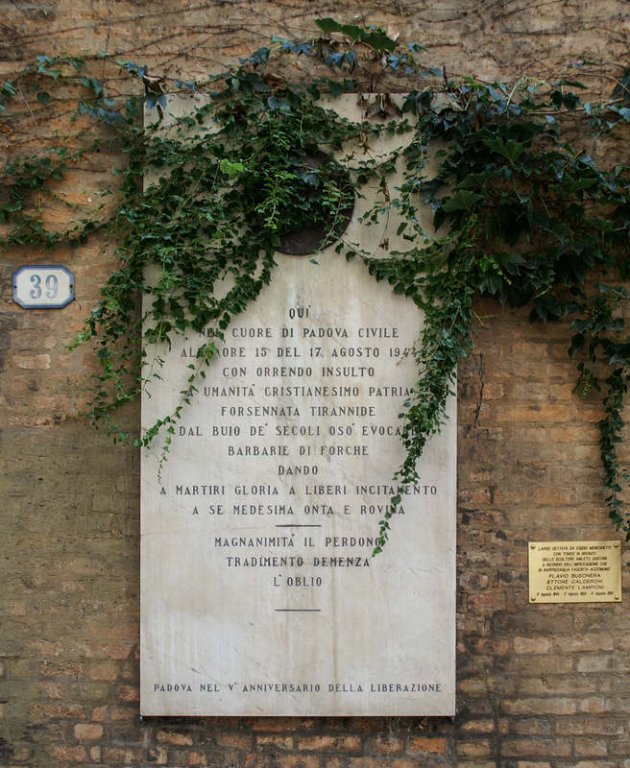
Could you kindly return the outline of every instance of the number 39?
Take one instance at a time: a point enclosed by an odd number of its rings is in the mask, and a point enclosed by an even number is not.
[[[41,298],[43,293],[46,298],[53,299],[57,297],[59,282],[57,276],[52,274],[47,275],[44,280],[44,285],[42,288],[42,276],[35,274],[30,276],[30,281],[33,287],[30,291],[31,298],[35,300]]]

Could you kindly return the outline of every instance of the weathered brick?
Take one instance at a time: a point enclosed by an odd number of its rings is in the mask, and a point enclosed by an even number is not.
[[[114,659],[117,661],[123,661],[128,659],[132,652],[133,654],[134,642],[123,642],[119,643],[108,643],[104,650],[105,655],[110,659]]]
[[[188,752],[186,762],[188,766],[208,766],[208,760],[205,754],[201,752],[196,751]]]
[[[446,753],[447,749],[447,740],[444,738],[418,737],[411,737],[408,742],[407,752],[411,755],[422,754],[430,754],[441,755]]]
[[[248,750],[252,748],[253,736],[247,732],[231,732],[221,732],[216,735],[217,745],[221,747],[230,748],[241,750]]]
[[[605,712],[607,708],[605,699],[601,697],[590,697],[579,700],[578,705],[578,711],[581,712],[593,714],[601,713]]]
[[[143,750],[139,748],[104,747],[102,751],[102,760],[107,765],[140,765],[143,758]]]
[[[82,741],[95,741],[102,738],[104,729],[102,725],[93,723],[79,723],[74,726],[74,735],[77,740]]]
[[[390,760],[387,764],[393,768],[417,768],[417,761],[414,759],[410,759],[397,757]]]
[[[540,698],[536,699],[528,699],[506,700],[500,703],[501,708],[505,713],[515,715],[524,715],[536,713],[540,715],[544,714],[551,715],[568,715],[575,714],[577,710],[577,703],[572,700],[561,698]]]
[[[553,694],[555,696],[565,695],[571,697],[580,696],[592,692],[593,688],[592,679],[584,676],[556,675],[546,675],[543,677],[538,676],[532,677],[524,677],[519,680],[518,688],[520,696],[533,696]]]
[[[492,720],[486,719],[484,720],[470,720],[462,724],[461,729],[463,733],[469,733],[486,734],[494,732],[496,729],[496,723]]]
[[[117,680],[119,675],[119,668],[117,664],[114,660],[104,660],[96,662],[90,662],[89,675],[92,680],[97,680],[111,682]]]
[[[507,595],[503,592],[486,592],[482,593],[469,595],[467,599],[467,607],[469,611],[487,613],[506,610],[507,604]]]
[[[625,757],[630,755],[630,738],[626,738],[624,739],[616,740],[606,743],[608,751],[611,757]]]
[[[292,750],[294,747],[294,740],[292,736],[278,735],[260,735],[256,737],[256,742],[257,746],[263,749],[268,748],[287,750]]]
[[[64,745],[62,746],[53,746],[50,751],[51,754],[55,759],[71,763],[82,762],[87,761],[88,753],[84,746],[76,746]]]
[[[112,706],[109,710],[109,716],[112,721],[133,721],[136,716],[136,712],[135,708],[129,707],[116,706]]]
[[[575,738],[575,754],[579,757],[606,757],[608,754],[608,749],[607,742],[603,739]]]
[[[618,768],[616,761],[600,760],[580,760],[574,763],[575,768]]]
[[[490,742],[486,740],[470,741],[459,740],[456,746],[456,751],[458,755],[469,758],[482,758],[490,756],[491,752],[491,747]]]
[[[168,750],[163,747],[156,747],[148,750],[148,761],[153,765],[168,765]]]
[[[551,718],[526,718],[520,719],[514,718],[505,722],[513,733],[521,735],[544,736],[549,736],[553,734],[553,722]]]
[[[528,739],[507,739],[503,741],[501,748],[501,753],[506,757],[525,757],[529,758],[538,757],[567,757],[571,755],[573,746],[571,740],[561,739],[532,738]]]
[[[602,672],[611,668],[611,659],[610,655],[590,654],[578,658],[576,667],[578,672]]]
[[[318,756],[308,755],[279,755],[274,758],[274,765],[276,765],[280,768],[319,768],[319,764],[320,760]],[[354,768],[368,768],[361,766],[357,766]]]
[[[138,687],[128,685],[124,685],[120,687],[117,697],[118,702],[124,702],[128,703],[135,702],[139,702],[140,698],[140,693]]]
[[[559,651],[563,652],[576,653],[588,651],[612,651],[614,648],[615,640],[612,634],[608,632],[592,632],[578,636],[562,636],[554,638],[554,645]]]
[[[374,757],[355,757],[345,758],[338,756],[332,759],[338,761],[338,766],[346,765],[350,768],[376,768],[379,764],[379,759]],[[327,768],[335,768],[335,766],[327,760],[326,763]]]
[[[87,718],[84,707],[80,704],[61,701],[51,701],[44,703],[38,702],[30,705],[30,710],[33,717],[39,719],[52,719],[56,718],[82,720],[86,720]]]
[[[378,736],[368,739],[366,743],[366,752],[382,755],[397,755],[403,752],[405,748],[405,739],[395,736],[391,734],[379,734]],[[362,748],[360,740],[354,749],[358,750]]]
[[[361,750],[362,744],[361,738],[357,736],[346,736],[315,735],[311,736],[301,737],[296,740],[296,748],[301,751],[334,752],[356,752]]]
[[[556,729],[559,734],[566,735],[597,735],[601,734],[612,735],[616,735],[623,734],[625,730],[625,724],[623,721],[611,719],[607,717],[601,718],[574,717],[559,719],[556,724]]]
[[[172,730],[161,730],[157,732],[156,737],[157,742],[161,744],[167,744],[177,746],[193,746],[193,741],[192,736],[187,734]]]
[[[107,706],[100,706],[96,707],[92,710],[91,719],[96,722],[101,722],[107,719],[109,713]]]
[[[12,361],[18,368],[36,370],[45,370],[50,368],[51,364],[51,356],[47,354],[31,355],[23,354],[13,355]]]
[[[527,761],[517,760],[514,764],[516,768],[551,768],[551,763],[547,762],[535,761]]]
[[[462,694],[468,696],[483,696],[487,694],[488,688],[485,678],[469,678],[467,679],[458,681],[458,691]]]
[[[458,768],[497,768],[497,764],[494,760],[488,761],[482,759],[478,760],[470,761],[465,759],[463,760],[458,760],[457,764]]]
[[[283,733],[298,729],[299,725],[299,721],[291,719],[287,724],[283,719],[262,717],[260,718],[255,718],[249,721],[248,722],[251,728],[255,732]]]
[[[550,638],[546,637],[539,637],[535,638],[525,637],[514,637],[514,651],[518,654],[544,654],[549,652],[552,646],[552,642]]]

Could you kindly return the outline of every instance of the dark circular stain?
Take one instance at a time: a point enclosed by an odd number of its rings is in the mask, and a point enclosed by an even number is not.
[[[346,230],[352,217],[354,206],[354,193],[348,172],[322,151],[307,156],[302,165],[294,169],[305,178],[303,190],[304,198],[310,209],[306,218],[311,218],[312,223],[307,223],[300,229],[282,233],[281,238],[280,252],[290,255],[306,255],[314,253],[338,239]],[[332,185],[340,194],[339,204],[334,211],[328,210],[324,203],[326,195],[323,194],[325,185]],[[333,214],[334,220],[330,221]]]

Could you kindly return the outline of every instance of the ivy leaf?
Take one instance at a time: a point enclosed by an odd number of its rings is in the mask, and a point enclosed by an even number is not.
[[[79,113],[82,114],[88,115],[111,126],[119,126],[127,121],[123,118],[121,114],[113,110],[108,110],[101,107],[94,107],[82,101],[79,105]]]
[[[279,98],[273,95],[267,99],[267,104],[270,110],[274,111],[278,111],[284,114],[291,114],[291,107],[288,100],[283,98]]]
[[[567,79],[561,79],[556,85],[572,87],[582,89],[586,89],[586,85],[580,81]]]
[[[345,54],[341,52],[332,52],[326,57],[325,62],[327,65],[332,66],[341,67],[345,58]]]
[[[146,107],[150,110],[155,108],[158,106],[162,108],[162,109],[166,109],[167,105],[167,99],[165,94],[161,94],[158,96],[151,96],[146,99]]]
[[[358,60],[356,52],[353,49],[345,54],[345,63],[347,63],[351,69],[355,68]]]
[[[251,64],[255,67],[266,65],[269,59],[270,53],[270,49],[266,47],[261,47],[255,51],[249,57],[241,59],[240,62],[242,65]]]
[[[101,97],[104,92],[104,87],[102,82],[94,78],[86,77],[82,77],[80,81],[82,85],[92,91],[97,98]]]
[[[396,49],[397,45],[396,41],[390,38],[385,31],[377,27],[368,27],[369,31],[362,30],[360,35],[358,41],[369,45],[377,51],[383,51],[392,52]]]
[[[370,26],[366,28],[353,25],[345,25],[338,22],[332,18],[326,17],[327,18],[316,19],[315,22],[319,29],[326,34],[337,32],[344,35],[353,42],[366,44],[378,51],[383,51],[392,52],[397,48],[397,43],[387,35],[385,31],[378,27]]]
[[[471,211],[480,201],[484,199],[484,195],[469,191],[470,190],[461,189],[443,203],[441,209],[447,213],[453,213],[459,211]]]
[[[613,99],[623,99],[623,104],[630,106],[630,67],[627,67],[613,90],[612,95]]]
[[[342,27],[340,23],[329,17],[317,19],[316,18],[315,22],[319,29],[326,34],[329,34],[333,32],[337,32],[341,31]]]
[[[122,62],[118,62],[118,66],[124,71],[138,78],[146,76],[147,72],[147,68],[130,61],[124,61]]]
[[[219,164],[219,167],[222,173],[224,173],[228,178],[233,179],[242,173],[245,169],[245,165],[240,162],[234,162],[227,159],[222,159]]]

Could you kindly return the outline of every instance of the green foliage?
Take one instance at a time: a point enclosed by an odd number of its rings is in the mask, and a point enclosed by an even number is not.
[[[89,60],[42,58],[0,88],[0,108],[7,117],[18,90],[29,87],[42,109],[55,100],[50,83],[79,88],[77,116],[102,129],[96,139],[9,162],[4,168],[0,201],[1,245],[42,244],[52,247],[64,240],[81,241],[97,228],[106,228],[118,239],[120,264],[108,281],[77,342],[95,342],[101,367],[91,413],[94,422],[106,424],[118,440],[129,438],[114,422],[117,408],[137,395],[158,370],[142,371],[142,325],[146,343],[169,346],[175,334],[203,333],[177,406],[138,438],[146,446],[159,434],[165,434],[167,454],[180,414],[193,397],[227,327],[273,277],[274,254],[291,234],[309,226],[324,230],[323,244],[338,240],[338,224],[368,181],[383,190],[377,205],[363,217],[367,227],[395,211],[402,221],[398,230],[408,247],[377,260],[341,238],[336,252],[363,259],[369,272],[423,309],[426,320],[413,353],[419,374],[414,391],[400,414],[406,458],[394,478],[399,486],[418,482],[417,463],[430,436],[439,431],[459,360],[469,352],[474,296],[491,296],[510,306],[530,305],[532,321],[567,321],[573,334],[569,352],[576,359],[578,393],[601,396],[600,444],[609,513],[614,524],[630,539],[630,518],[620,496],[628,479],[616,453],[623,433],[623,408],[630,375],[630,342],[622,311],[629,298],[622,284],[630,275],[628,255],[630,206],[627,165],[603,169],[580,148],[600,134],[626,130],[629,121],[628,70],[622,73],[608,103],[582,102],[580,82],[533,83],[524,79],[514,84],[486,83],[470,78],[447,80],[440,69],[423,64],[421,44],[399,45],[382,30],[319,19],[320,39],[294,42],[278,38],[206,83],[176,82],[171,86],[188,93],[207,92],[194,111],[164,131],[163,118],[168,107],[164,82],[133,62],[118,63],[118,72],[145,86],[150,120],[146,131],[140,125],[137,101],[109,95],[105,79],[94,77]],[[117,205],[62,232],[46,229],[41,213],[42,195],[51,194],[72,163],[108,145],[128,158],[113,187]],[[375,81],[375,68],[406,94],[401,110],[383,93],[360,121],[352,122],[321,106],[321,93],[336,96]],[[406,147],[380,164],[358,151],[351,171],[340,167],[332,158],[344,145],[366,146],[370,136],[391,132],[408,133]],[[312,63],[313,78],[294,83],[276,73],[289,71],[295,56]],[[395,496],[381,526],[377,552],[383,548],[399,498]],[[434,231],[424,231],[417,210],[425,204],[432,207]],[[387,183],[397,161],[405,171],[399,189]],[[139,176],[150,179],[143,191],[136,182]]]
[[[396,42],[387,36],[387,35],[382,29],[375,27],[360,27],[355,25],[341,24],[332,18],[316,19],[316,23],[320,30],[326,34],[339,33],[354,44],[363,44],[371,48],[377,52],[385,51],[391,53],[397,48]]]

